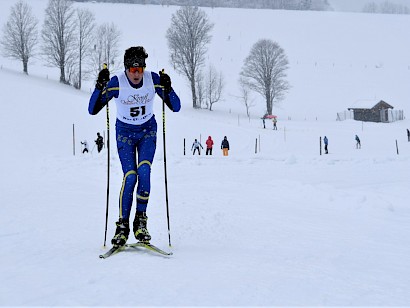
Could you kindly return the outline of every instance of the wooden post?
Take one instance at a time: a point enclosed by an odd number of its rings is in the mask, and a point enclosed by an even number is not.
[[[257,140],[258,140],[256,137],[255,150],[255,155],[257,152],[257,142],[258,144]]]
[[[322,137],[320,137],[320,155],[322,155]]]
[[[396,140],[396,147],[397,155],[399,155],[399,152],[397,138]]]
[[[183,151],[185,157],[186,154],[186,139],[184,138],[183,147]]]
[[[259,136],[259,153],[261,150],[261,146],[260,133]]]
[[[73,154],[75,157],[75,126],[73,123]]]

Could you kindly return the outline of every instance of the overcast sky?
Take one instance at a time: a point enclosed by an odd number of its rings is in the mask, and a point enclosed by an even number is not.
[[[385,2],[386,0],[328,0],[332,7],[337,11],[361,11],[363,7],[366,3],[373,2],[379,4]],[[388,0],[390,2],[405,5],[409,7],[410,9],[410,0]]]

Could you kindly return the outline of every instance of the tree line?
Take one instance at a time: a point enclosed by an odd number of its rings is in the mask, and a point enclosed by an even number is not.
[[[331,10],[331,7],[327,0],[258,0],[254,1],[244,0],[98,0],[98,2],[124,3],[164,5],[187,6],[209,7],[213,8],[217,7],[234,8],[272,9],[299,10]],[[89,0],[75,0],[79,2],[89,2]]]
[[[50,0],[46,9],[43,25],[39,34],[39,20],[33,15],[31,7],[25,2],[21,0],[11,7],[9,18],[3,27],[3,31],[0,43],[2,55],[9,58],[21,61],[23,65],[23,71],[28,75],[28,66],[29,60],[36,56],[41,58],[46,66],[59,68],[60,74],[60,82],[72,85],[81,90],[81,81],[90,76],[95,76],[101,68],[103,61],[111,68],[120,68],[122,63],[117,62],[119,52],[117,48],[121,33],[114,23],[106,23],[96,26],[94,14],[90,10],[81,8],[74,8],[72,0]]]
[[[73,2],[66,0],[50,0],[46,8],[44,21],[39,40],[38,29],[38,21],[28,4],[20,0],[11,9],[10,16],[3,29],[3,35],[0,41],[2,55],[22,62],[24,72],[28,75],[28,62],[36,54],[36,46],[40,44],[39,55],[48,66],[58,68],[60,72],[60,82],[81,89],[81,80],[97,76],[102,64],[106,63],[109,70],[118,70],[124,66],[118,49],[121,33],[114,23],[106,23],[96,26],[94,14],[90,10],[81,8],[74,8]],[[171,16],[171,24],[167,31],[166,36],[169,49],[169,59],[175,70],[187,79],[191,89],[193,108],[205,108],[212,110],[213,105],[223,99],[224,79],[222,72],[218,72],[211,63],[206,69],[205,61],[208,45],[212,40],[211,32],[214,26],[204,11],[197,6],[183,6]],[[272,114],[273,105],[284,98],[285,93],[291,88],[286,78],[288,62],[285,52],[278,43],[268,39],[260,39],[253,46],[244,62],[238,81],[241,95],[239,97],[245,105],[248,117],[251,105],[250,90],[259,94],[266,100],[266,114]]]
[[[405,5],[389,2],[391,1],[385,1],[379,4],[373,1],[368,3],[363,6],[362,12],[366,13],[370,13],[391,14],[410,14],[410,8]]]

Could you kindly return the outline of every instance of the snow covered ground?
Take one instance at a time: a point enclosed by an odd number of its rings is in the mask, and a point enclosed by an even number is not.
[[[227,84],[225,101],[214,105],[215,111],[192,110],[187,83],[169,67],[164,36],[173,7],[96,4],[81,4],[93,9],[100,21],[116,21],[123,31],[122,48],[142,43],[149,53],[148,64],[154,71],[166,66],[183,101],[181,113],[166,112],[168,182],[172,248],[168,247],[164,183],[161,117],[161,102],[157,100],[156,111],[159,128],[157,153],[152,169],[152,192],[148,211],[150,232],[155,244],[174,253],[170,259],[144,252],[126,251],[103,261],[97,256],[108,249],[103,247],[105,219],[107,150],[81,155],[79,141],[87,139],[92,148],[96,133],[106,131],[105,111],[94,117],[87,114],[89,88],[81,91],[59,84],[57,70],[43,67],[40,60],[29,67],[30,75],[21,74],[20,64],[0,57],[2,90],[0,121],[1,167],[0,222],[0,305],[9,306],[282,306],[410,306],[410,208],[408,204],[410,181],[410,144],[407,140],[408,119],[390,124],[335,121],[336,113],[362,98],[381,98],[399,109],[409,110],[409,42],[404,30],[410,26],[410,17],[321,12],[299,12],[211,9],[206,11],[216,26],[209,58],[224,71]],[[253,108],[251,120],[246,119],[244,108],[237,99],[236,81],[244,59],[255,40],[267,37],[277,40],[290,56],[289,80],[293,87],[278,110],[278,131],[273,131],[270,122],[264,130],[260,118],[264,110],[262,100],[256,96],[259,105]],[[122,175],[115,147],[112,141],[108,243],[113,235]],[[204,142],[210,134],[216,142],[213,156],[191,156],[190,147],[195,137]],[[143,25],[153,23],[151,35],[127,27],[134,16]],[[218,147],[225,134],[232,145],[229,157],[223,157]],[[319,155],[319,137],[329,137],[329,155]],[[115,108],[111,106],[111,141],[114,137]],[[362,149],[355,149],[355,133],[362,139]],[[36,12],[46,6],[46,1],[36,1]],[[75,127],[76,155],[73,155],[73,123]],[[1,21],[6,20],[8,10],[0,11]],[[183,151],[184,137],[187,145],[187,156]]]

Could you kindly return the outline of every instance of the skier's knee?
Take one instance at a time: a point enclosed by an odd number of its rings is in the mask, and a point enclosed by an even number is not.
[[[139,176],[143,176],[149,174],[151,170],[151,162],[147,160],[142,160],[138,165],[137,171],[138,175]]]
[[[135,185],[137,182],[137,172],[134,170],[130,170],[124,175],[123,184],[124,185],[126,184],[124,183]]]

